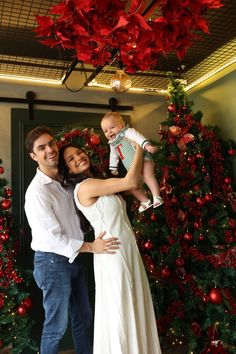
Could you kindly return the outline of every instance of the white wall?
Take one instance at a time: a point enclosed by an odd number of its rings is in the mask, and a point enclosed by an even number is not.
[[[201,110],[203,114],[203,123],[207,123],[215,126],[215,125],[219,126],[222,133],[222,137],[226,139],[232,139],[236,141],[236,71],[233,71],[216,81],[200,89],[189,97],[194,101],[194,110]]]
[[[105,91],[92,88],[86,88],[76,93],[69,92],[64,86],[54,86],[48,87],[36,85],[9,83],[0,80],[0,97],[25,98],[27,91],[33,91],[38,99],[91,103],[108,104],[110,97],[116,97],[119,105],[126,105],[134,107],[134,111],[128,112],[123,112],[131,115],[131,124],[149,138],[155,140],[159,140],[158,131],[160,122],[166,119],[167,109],[167,104],[165,96],[151,93],[139,94],[127,93],[117,94],[110,90]],[[236,100],[235,93],[236,71],[233,71],[203,87],[200,86],[194,93],[188,95],[194,101],[193,111],[201,110],[203,113],[203,123],[219,126],[222,132],[222,137],[226,139],[232,139],[236,141]],[[6,171],[5,176],[10,184],[11,178],[11,135],[10,137],[11,108],[27,108],[27,104],[12,104],[4,102],[0,102],[0,158],[2,158],[4,167]],[[80,111],[89,111],[104,114],[105,110],[78,108],[71,107],[43,106],[39,106],[34,108],[40,109]]]
[[[19,98],[26,98],[26,92],[32,91],[36,94],[36,99],[62,101],[66,101],[103,104],[108,104],[110,97],[116,97],[119,105],[134,106],[134,111],[120,113],[131,115],[131,124],[149,138],[155,140],[159,140],[158,131],[160,122],[166,118],[167,106],[164,96],[153,94],[132,94],[128,93],[116,94],[112,90],[106,91],[90,88],[86,88],[76,93],[69,92],[64,86],[53,86],[47,87],[38,85],[20,84],[15,82],[10,84],[0,80],[0,97]],[[11,138],[10,134],[11,128],[11,108],[28,108],[27,104],[12,103],[0,102],[0,157],[3,161],[3,165],[6,172],[4,175],[8,180],[10,185],[11,179]],[[61,110],[72,111],[87,111],[101,113],[101,117],[107,110],[90,109],[70,107],[44,106],[34,106],[39,109]]]

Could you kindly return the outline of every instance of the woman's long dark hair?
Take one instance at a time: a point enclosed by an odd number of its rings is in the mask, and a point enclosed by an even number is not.
[[[67,189],[72,193],[77,183],[79,183],[84,180],[88,178],[88,177],[82,174],[76,174],[69,172],[69,170],[65,162],[64,156],[64,152],[68,147],[72,147],[77,148],[82,151],[87,155],[85,151],[80,147],[76,144],[72,143],[70,143],[63,145],[59,150],[59,155],[58,172],[60,176],[62,186]],[[91,230],[91,226],[90,224],[81,211],[76,207],[75,203],[74,203],[76,211],[80,219],[81,228],[84,233],[86,233]],[[91,171],[93,174],[93,168],[91,165]]]

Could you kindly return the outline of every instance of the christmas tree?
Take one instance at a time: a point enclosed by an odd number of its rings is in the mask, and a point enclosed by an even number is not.
[[[22,352],[23,348],[29,347],[33,348],[33,344],[30,339],[30,331],[32,323],[30,316],[30,310],[32,306],[32,301],[27,290],[27,283],[22,272],[17,265],[17,256],[19,253],[19,240],[16,229],[14,225],[13,216],[10,210],[11,206],[12,190],[7,187],[8,182],[4,177],[0,177],[0,263],[0,351],[6,347],[11,347],[11,353],[18,354]],[[4,169],[2,165],[2,160],[0,160],[0,175],[4,174]]]
[[[158,151],[154,157],[161,188],[161,193],[164,203],[161,207],[138,214],[135,202],[133,206],[134,212],[133,224],[150,282],[157,315],[157,322],[160,336],[167,342],[173,344],[186,343],[188,352],[194,354],[210,354],[236,353],[236,291],[235,287],[236,271],[236,193],[234,193],[232,159],[236,152],[233,140],[226,142],[219,138],[216,128],[204,125],[201,121],[203,115],[200,111],[193,113],[192,108],[193,104],[188,98],[181,81],[171,78],[168,90],[168,108],[167,119],[162,123],[158,132],[161,138]]]

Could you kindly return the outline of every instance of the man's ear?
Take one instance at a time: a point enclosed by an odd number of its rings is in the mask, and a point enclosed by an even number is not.
[[[30,157],[34,160],[37,161],[37,158],[35,154],[33,153],[29,153]]]

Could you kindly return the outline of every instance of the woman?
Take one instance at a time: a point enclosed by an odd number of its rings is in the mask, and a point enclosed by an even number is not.
[[[101,230],[106,230],[106,236],[115,235],[119,237],[121,244],[116,254],[112,256],[105,254],[98,257],[94,254],[94,266],[96,291],[95,304],[94,343],[94,354],[161,354],[150,290],[146,274],[131,225],[127,216],[125,203],[121,196],[114,194],[138,187],[142,164],[143,151],[135,142],[136,150],[135,157],[131,167],[124,178],[97,179],[93,177],[89,157],[79,148],[71,143],[60,148],[59,169],[64,185],[68,187],[75,187],[74,196],[76,205],[89,221],[94,229],[96,237]]]

